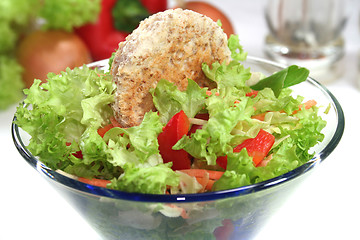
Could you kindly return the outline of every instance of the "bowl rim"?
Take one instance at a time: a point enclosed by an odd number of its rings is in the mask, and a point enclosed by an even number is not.
[[[334,134],[327,145],[311,159],[306,163],[298,167],[293,170],[279,176],[254,184],[226,190],[212,192],[192,194],[176,194],[172,195],[135,193],[121,191],[95,186],[81,182],[49,168],[30,153],[21,139],[20,129],[15,122],[17,116],[14,116],[11,127],[12,138],[16,148],[22,157],[33,167],[49,179],[68,188],[87,194],[91,194],[100,197],[106,197],[116,199],[144,202],[182,203],[210,201],[227,198],[247,195],[251,193],[259,192],[290,181],[302,175],[312,169],[321,162],[325,160],[337,146],[343,134],[345,126],[345,122],[344,113],[339,103],[333,94],[327,88],[309,76],[306,81],[318,88],[332,100],[337,116],[337,125]],[[285,68],[286,66],[272,61],[256,57],[248,56],[245,62],[256,62],[268,64],[278,68]],[[87,65],[92,67],[101,65],[105,67],[108,63],[108,59],[104,59]]]

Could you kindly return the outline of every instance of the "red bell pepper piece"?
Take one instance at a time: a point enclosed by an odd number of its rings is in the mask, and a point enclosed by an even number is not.
[[[262,160],[266,157],[269,152],[275,141],[275,137],[271,134],[262,129],[260,129],[260,130],[256,137],[254,138],[247,139],[242,143],[234,148],[233,151],[235,152],[239,152],[244,148],[246,148],[247,152],[248,152],[249,156],[253,158],[253,162],[255,166],[258,166]],[[217,164],[221,167],[225,169],[226,169],[227,162],[227,158],[226,156],[222,156],[217,158]]]
[[[99,60],[103,59],[110,58],[113,52],[118,49],[118,43],[124,41],[128,33],[124,32],[117,31],[114,26],[114,23],[112,14],[112,10],[117,0],[102,0],[101,5],[101,10],[99,14],[97,22],[93,24],[88,24],[74,30],[83,40],[88,47],[92,55],[93,60]]]
[[[171,162],[173,163],[172,168],[174,170],[189,169],[191,165],[191,160],[189,154],[184,150],[173,150],[172,148],[182,136],[187,134],[189,130],[190,124],[189,120],[185,113],[181,110],[180,112],[174,115],[163,129],[163,131],[158,135],[159,150],[164,162],[164,163]]]
[[[227,166],[227,156],[219,156],[216,161],[217,165],[218,165],[222,168],[226,170]]]
[[[118,48],[118,44],[123,41],[124,41],[129,32],[124,31],[120,31],[115,28],[113,13],[112,11],[114,7],[118,0],[101,0],[101,10],[99,14],[97,22],[93,24],[87,24],[79,28],[76,28],[75,31],[82,39],[85,43],[90,51],[92,55],[94,61],[110,58],[113,52],[115,52]],[[167,6],[167,0],[141,0],[141,4],[147,9],[150,14],[166,10]]]

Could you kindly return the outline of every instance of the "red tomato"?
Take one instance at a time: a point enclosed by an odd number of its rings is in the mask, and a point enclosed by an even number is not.
[[[194,1],[188,1],[187,3],[186,1],[184,8],[187,9],[192,10],[201,14],[203,14],[209,17],[213,20],[216,21],[220,20],[222,24],[223,31],[227,34],[228,38],[231,34],[234,34],[234,29],[229,19],[224,13],[214,6],[206,2]]]
[[[24,38],[20,43],[17,50],[17,57],[19,62],[22,66],[24,68],[23,77],[27,87],[31,86],[35,78],[46,82],[48,72],[53,72],[57,74],[69,67],[70,68],[78,67],[91,62],[91,56],[85,44],[76,34],[58,30],[52,30],[50,31],[34,31]]]
[[[172,148],[176,143],[176,142],[182,138],[182,136],[187,134],[189,130],[190,123],[188,118],[185,113],[181,110],[180,112],[174,115],[163,129],[163,131],[159,134],[158,138],[159,148],[160,153],[164,161],[164,163],[171,162],[173,163],[172,168],[174,170],[189,169],[191,165],[190,155],[184,150],[173,150]]]

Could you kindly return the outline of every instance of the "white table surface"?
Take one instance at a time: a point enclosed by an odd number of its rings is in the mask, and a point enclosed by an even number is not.
[[[358,53],[360,44],[358,19],[359,4],[354,1],[353,11],[344,33],[346,44],[346,53],[342,64],[345,71],[341,77],[326,85],[339,101],[343,108],[346,120],[345,132],[340,143],[333,153],[311,174],[288,200],[280,210],[260,232],[256,239],[283,240],[348,239],[360,239],[359,223],[360,209],[360,194],[359,181],[360,158],[358,154],[360,129],[359,110],[360,99],[358,65]],[[0,239],[36,239],[40,240],[51,239],[76,239],[99,240],[101,239],[77,213],[58,193],[54,191],[44,179],[21,158],[13,144],[10,133],[10,125],[16,106],[14,105],[7,110],[0,112],[0,142],[2,167],[0,171],[1,193],[0,208]],[[263,14],[266,0],[248,1],[222,0],[213,2],[231,17],[242,44],[250,56],[265,57],[263,50],[264,37],[268,33]]]

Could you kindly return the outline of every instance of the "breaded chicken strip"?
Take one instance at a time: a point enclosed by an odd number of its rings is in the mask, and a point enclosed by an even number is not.
[[[140,23],[139,27],[130,34],[125,41],[120,43],[112,64],[111,73],[117,86],[117,90],[113,107],[116,120],[124,127],[129,127],[139,125],[143,118],[145,113],[154,108],[151,95],[148,90],[155,87],[160,79],[165,79],[173,83],[181,90],[186,90],[188,79],[189,78],[197,82],[200,86],[209,87],[215,87],[214,83],[207,79],[203,73],[201,67],[201,63],[211,64],[216,61],[230,61],[230,51],[227,46],[227,36],[219,26],[211,19],[205,16],[189,10],[175,9],[171,9],[151,16]]]

